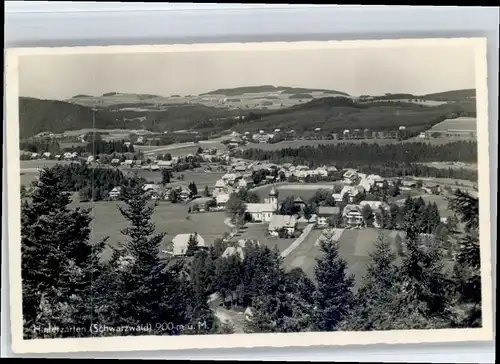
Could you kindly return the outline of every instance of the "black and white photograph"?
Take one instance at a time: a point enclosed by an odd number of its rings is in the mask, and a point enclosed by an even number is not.
[[[14,351],[28,352],[334,345],[404,342],[408,343],[487,340],[493,338],[486,50],[485,38],[348,41],[235,43],[176,45],[7,49],[6,100],[11,328]]]

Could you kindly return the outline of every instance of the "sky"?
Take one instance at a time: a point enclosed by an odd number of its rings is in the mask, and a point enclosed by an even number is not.
[[[178,95],[195,95],[221,88],[266,85],[330,89],[345,92],[351,95],[381,95],[387,93],[409,93],[417,95],[461,89],[475,88],[474,52],[471,48],[463,45],[417,46],[413,45],[385,49],[372,48],[290,50],[136,53],[120,54],[22,55],[19,61],[19,95],[47,99],[67,99],[78,94],[99,95],[108,92],[154,94],[163,96]]]

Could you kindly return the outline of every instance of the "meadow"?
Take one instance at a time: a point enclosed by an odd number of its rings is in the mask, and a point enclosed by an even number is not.
[[[355,279],[355,287],[358,286],[362,278],[366,272],[367,265],[371,260],[369,255],[373,248],[379,233],[378,229],[367,228],[358,230],[340,229],[338,231],[339,255],[346,261],[348,274],[354,275]],[[321,257],[321,251],[319,243],[323,230],[321,229],[314,229],[300,246],[284,259],[284,265],[287,269],[300,268],[312,279],[314,279],[314,271],[316,264],[316,259]]]
[[[466,131],[475,132],[477,128],[477,122],[476,118],[468,117],[461,117],[454,119],[447,119],[433,126],[430,130],[431,132],[435,131],[437,132],[441,132],[449,130],[461,130]]]
[[[315,195],[316,192],[321,189],[333,189],[333,181],[330,185],[323,182],[322,183],[308,184],[291,184],[277,185],[276,189],[278,193],[278,198],[280,202],[287,198],[291,196],[298,197],[300,196],[306,202]],[[268,198],[272,185],[267,185],[254,189],[255,193],[259,196],[261,200]]]
[[[479,169],[477,163],[473,163],[453,162],[430,162],[428,163],[418,163],[420,164],[435,168],[446,169],[452,168],[453,169],[459,169],[463,168],[468,169],[475,170]]]
[[[216,181],[221,178],[224,173],[222,172],[216,172],[192,171],[188,170],[183,172],[175,173],[173,178],[171,180],[172,183],[176,182],[180,182],[182,184],[187,185],[192,182],[196,182],[195,183],[200,191],[200,193],[205,186],[211,188],[214,186]],[[142,169],[138,170],[131,170],[136,171],[139,176],[144,178],[148,181],[156,183],[161,183],[162,179],[162,175],[161,171],[153,171]],[[180,175],[184,175],[184,179],[181,181],[175,178]]]
[[[20,179],[21,185],[28,185],[37,178],[38,174],[38,168],[49,168],[54,166],[58,164],[68,164],[72,162],[68,161],[48,160],[42,159],[36,160],[24,160],[20,161]]]
[[[247,223],[235,237],[237,239],[250,239],[259,241],[262,246],[266,246],[272,249],[277,248],[281,253],[287,248],[294,242],[295,238],[287,239],[283,239],[267,235],[269,223]]]
[[[165,201],[161,201],[156,208],[153,217],[153,221],[156,226],[156,233],[166,233],[161,245],[161,249],[166,249],[167,245],[177,234],[192,233],[196,232],[204,238],[207,246],[211,246],[216,239],[222,237],[225,232],[229,232],[230,228],[223,223],[226,216],[223,212],[188,214],[188,204],[175,204]],[[92,212],[93,220],[91,224],[92,232],[92,241],[97,242],[104,238],[109,237],[107,241],[107,246],[119,246],[120,243],[126,241],[126,237],[120,232],[127,227],[127,222],[118,210],[118,205],[123,203],[116,201],[102,201],[91,203],[81,203],[76,201],[72,203],[72,207],[92,208]],[[112,250],[106,247],[103,258],[107,259]]]

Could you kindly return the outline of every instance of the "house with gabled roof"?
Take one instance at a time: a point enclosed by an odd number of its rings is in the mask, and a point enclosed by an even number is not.
[[[328,219],[340,214],[340,210],[338,206],[333,207],[327,206],[321,206],[318,208],[317,215],[317,225],[320,227],[324,227],[328,226]]]
[[[297,227],[297,219],[295,216],[285,215],[273,215],[269,223],[268,229],[268,233],[272,236],[278,236],[280,229],[284,229],[288,235],[292,235]]]

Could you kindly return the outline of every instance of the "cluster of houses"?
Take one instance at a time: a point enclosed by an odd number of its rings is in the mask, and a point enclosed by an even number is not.
[[[26,159],[45,159],[66,160],[75,160],[79,158],[79,154],[76,152],[66,152],[62,154],[54,154],[50,152],[45,152],[41,153],[23,153],[22,156]]]
[[[192,192],[190,189],[183,185],[174,186],[170,187],[165,187],[160,185],[152,184],[145,184],[143,188],[148,197],[154,200],[171,200],[171,193],[176,193],[177,201],[181,202],[185,202],[189,201],[192,197]],[[112,189],[109,193],[109,198],[112,200],[119,200],[123,192],[121,187],[117,186]]]

